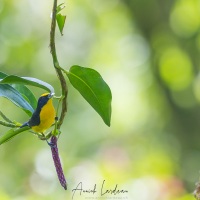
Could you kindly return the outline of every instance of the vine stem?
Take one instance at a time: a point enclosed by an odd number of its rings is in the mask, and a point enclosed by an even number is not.
[[[61,126],[65,117],[65,115],[67,111],[67,100],[68,90],[67,86],[66,81],[61,70],[61,68],[58,61],[57,56],[55,42],[55,38],[56,20],[56,14],[57,4],[57,0],[54,0],[52,14],[52,18],[50,34],[50,50],[52,55],[54,67],[55,69],[60,82],[62,91],[62,106],[61,113],[59,119],[59,121],[57,125],[57,127],[59,130]]]
[[[52,14],[52,18],[50,34],[50,48],[53,60],[54,67],[56,71],[59,81],[60,79],[60,83],[62,90],[62,96],[59,100],[57,109],[57,113],[58,113],[58,109],[61,101],[62,101],[62,106],[59,121],[56,120],[55,124],[55,128],[51,137],[50,148],[51,146],[52,155],[59,180],[62,186],[65,190],[67,189],[67,185],[60,160],[59,155],[57,144],[57,136],[56,138],[57,129],[60,129],[61,126],[65,117],[65,115],[67,111],[67,104],[66,99],[67,101],[68,90],[67,85],[57,58],[55,42],[55,38],[56,20],[57,4],[57,0],[54,0]]]

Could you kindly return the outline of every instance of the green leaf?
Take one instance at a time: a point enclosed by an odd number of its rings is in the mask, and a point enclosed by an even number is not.
[[[0,72],[0,77],[1,79],[7,77],[5,76],[9,76],[8,75],[2,72]]]
[[[11,86],[17,90],[28,102],[34,109],[35,110],[37,106],[37,100],[34,95],[31,91],[31,90],[28,89],[25,85],[19,84],[12,84]]]
[[[56,14],[56,18],[57,22],[61,35],[63,35],[63,29],[65,24],[66,18],[67,17],[61,14]]]
[[[31,116],[35,109],[37,105],[37,101],[34,96],[33,93],[24,85],[29,85],[38,87],[46,90],[52,93],[54,93],[54,88],[49,84],[45,82],[35,78],[29,77],[19,77],[14,75],[10,75],[10,76],[2,72],[0,72],[0,96],[2,96],[8,99],[14,103],[16,105],[21,108],[30,116]]]
[[[102,118],[107,125],[110,126],[111,114],[111,104],[112,96],[111,91],[109,87],[98,72],[93,69],[89,68],[85,68],[80,66],[75,65],[70,68],[69,72],[67,72],[67,75],[70,81],[74,88],[76,88],[85,99],[97,112]]]
[[[65,24],[66,16],[59,13],[65,8],[64,3],[62,3],[58,5],[56,11],[56,19],[60,32],[62,36],[63,34],[63,29]]]
[[[24,85],[20,84],[13,84],[5,87],[4,88],[2,85],[1,90],[2,88],[4,89],[8,89],[9,86],[10,86],[16,90],[22,95],[23,101],[26,100],[30,104],[33,109],[35,109],[37,105],[37,101],[35,97],[31,91]],[[8,76],[8,75],[2,72],[0,72],[0,78],[2,79]],[[22,108],[18,102],[14,102],[17,105]],[[2,94],[3,95],[0,95],[1,96],[7,97],[6,96]],[[25,108],[25,112],[27,110],[26,106]],[[30,113],[28,110],[28,114],[30,115]],[[15,91],[11,89],[12,90],[11,92]],[[7,98],[10,100],[10,97]],[[32,110],[31,108],[31,112],[32,114]],[[13,102],[13,100],[11,101]],[[30,111],[30,108],[29,109]]]
[[[56,9],[56,14],[57,14],[62,10],[65,8],[64,3],[62,3],[58,5]]]
[[[26,101],[18,91],[11,86],[7,84],[0,84],[0,96],[4,97],[8,99],[16,105],[21,108],[22,108],[30,117],[34,111],[34,110],[30,104]]]
[[[13,75],[9,75],[11,76],[6,76],[6,77],[0,80],[0,84],[19,84],[35,86],[46,90],[52,93],[54,93],[54,88],[49,84],[45,82],[35,78],[29,77],[20,77]]]
[[[54,88],[49,84],[45,82],[35,78],[27,77],[20,77],[12,75],[10,75],[10,76],[2,72],[0,72],[0,84],[12,84],[9,86],[11,86],[19,92],[28,102],[31,106],[35,109],[37,105],[37,101],[34,95],[33,94],[25,85],[30,85],[38,87],[46,90],[52,93],[54,93]]]
[[[22,128],[16,128],[18,129],[15,128],[11,129],[2,136],[0,138],[0,145],[8,141],[14,137],[18,134],[27,130],[31,128],[27,126]]]

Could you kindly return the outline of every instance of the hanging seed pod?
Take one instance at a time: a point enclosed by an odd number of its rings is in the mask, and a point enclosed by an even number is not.
[[[54,162],[55,167],[57,172],[58,178],[60,182],[60,183],[65,190],[67,190],[67,185],[65,177],[63,171],[59,156],[59,154],[57,144],[57,138],[56,136],[52,136],[51,139],[50,148],[51,146],[52,155]]]

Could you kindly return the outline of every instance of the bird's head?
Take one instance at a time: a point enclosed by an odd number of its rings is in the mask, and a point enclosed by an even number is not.
[[[41,108],[54,96],[54,93],[45,93],[43,94],[42,94],[38,100],[38,107]]]

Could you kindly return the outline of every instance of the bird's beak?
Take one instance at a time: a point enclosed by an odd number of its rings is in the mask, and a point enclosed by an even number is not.
[[[50,93],[48,96],[49,99],[53,97],[55,93]]]

